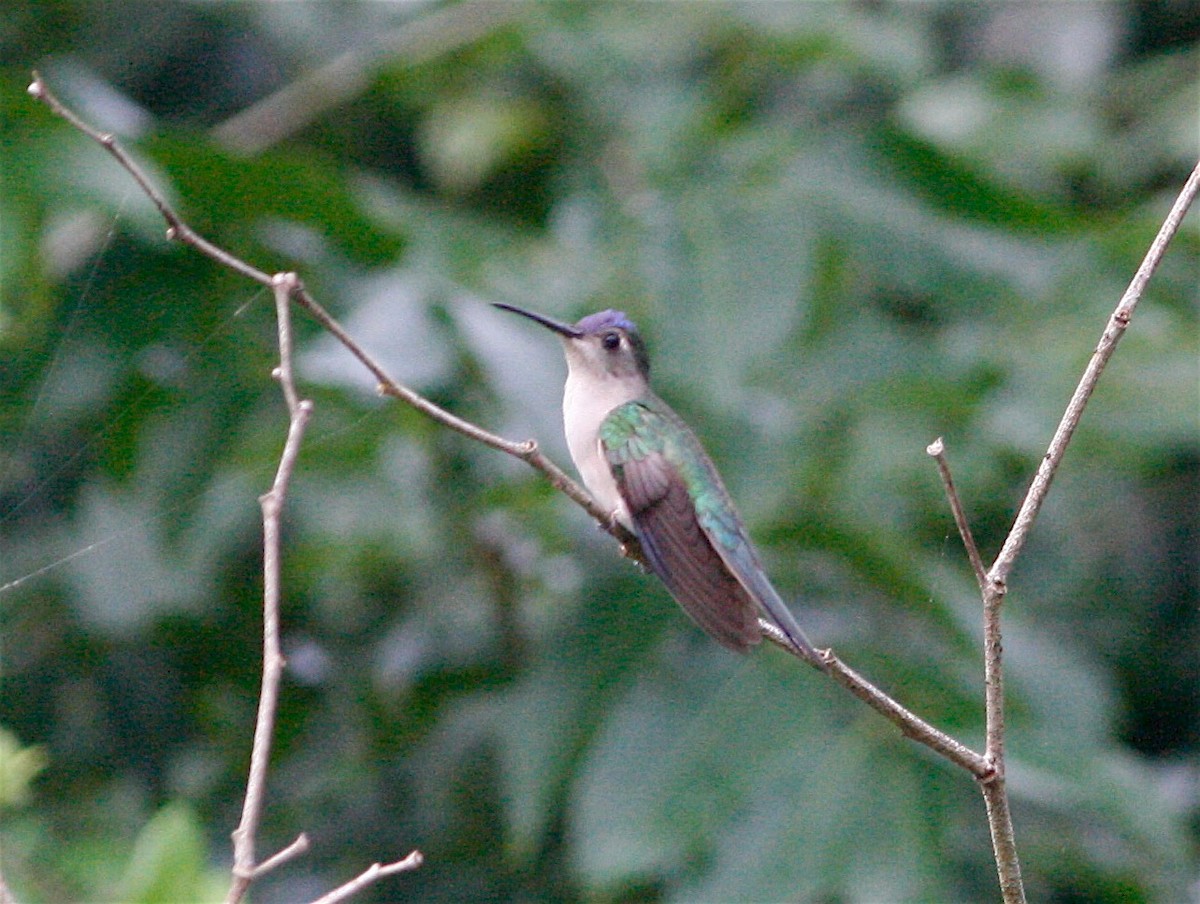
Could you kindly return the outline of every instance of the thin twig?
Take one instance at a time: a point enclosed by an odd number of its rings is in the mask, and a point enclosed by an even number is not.
[[[385,865],[374,863],[358,876],[321,897],[310,904],[336,904],[346,899],[372,883],[383,877],[419,868],[425,861],[420,851],[414,850],[402,860]]]
[[[619,541],[630,558],[641,561],[641,556],[635,536],[600,507],[589,494],[541,452],[536,440],[513,441],[486,430],[447,411],[410,388],[394,380],[378,362],[301,286],[295,295],[295,301],[304,308],[357,359],[376,379],[378,392],[402,401],[439,423],[470,439],[520,459],[545,475],[552,485],[582,507],[608,532]]]
[[[271,286],[272,276],[255,268],[209,242],[191,229],[179,216],[138,165],[111,133],[102,132],[85,123],[50,92],[40,74],[35,70],[27,93],[44,103],[57,115],[104,148],[132,177],[149,199],[153,202],[168,225],[167,238],[193,247],[225,266],[265,286]]]
[[[1025,904],[1026,899],[1020,863],[1016,846],[1014,828],[1007,794],[1006,779],[998,771],[993,779],[979,783],[984,800],[1002,898],[1003,904]]]
[[[278,852],[255,866],[251,877],[252,881],[270,872],[281,865],[302,854],[306,853],[310,848],[310,842],[306,833],[301,833],[292,843]]]
[[[984,798],[1003,900],[1008,904],[1019,904],[1025,900],[1004,774],[1005,702],[1000,614],[1003,597],[1002,589],[989,581],[946,458],[943,439],[939,437],[927,447],[927,452],[936,462],[956,524],[983,597],[986,744],[983,758],[986,774],[976,774]]]
[[[992,778],[992,768],[984,756],[951,737],[924,720],[846,665],[831,649],[817,650],[821,660],[821,671],[827,671],[834,680],[898,727],[903,735],[933,750],[970,773],[981,782]],[[759,626],[765,638],[789,654],[807,663],[807,659],[798,653],[792,642],[780,628],[765,619],[759,619]]]
[[[965,510],[955,486],[946,456],[943,438],[939,437],[925,449],[927,454],[934,458],[940,474],[952,513],[980,589],[984,588],[987,578],[986,571],[969,525]]]
[[[826,650],[823,657],[832,678],[873,709],[898,726],[905,736],[929,748],[970,773],[979,781],[988,781],[992,774],[991,764],[981,755],[933,726],[902,706],[890,696],[880,690],[842,662],[831,650]]]
[[[1200,189],[1200,162],[1191,173],[1114,312],[1080,381],[1070,400],[1001,550],[989,572],[989,579],[995,582],[1006,583],[1011,569],[1025,542],[1084,409],[1105,367],[1129,324],[1148,282],[1160,263],[1168,245]]]
[[[582,507],[622,544],[623,551],[631,558],[641,561],[636,537],[597,505],[588,493],[545,456],[534,440],[513,441],[490,432],[458,417],[393,379],[386,371],[308,292],[301,282],[297,281],[291,298],[307,311],[372,373],[377,382],[380,393],[400,399],[441,424],[467,437],[520,459],[545,475],[551,484]],[[58,100],[35,70],[28,92],[77,129],[98,143],[124,167],[155,205],[168,225],[167,239],[188,245],[218,263],[268,287],[273,286],[273,276],[249,264],[199,235],[182,218],[114,137],[90,127]]]
[[[553,485],[586,510],[611,534],[629,550],[632,558],[639,559],[635,536],[604,512],[580,486],[542,454],[534,440],[513,441],[490,432],[456,416],[393,379],[386,371],[307,291],[299,280],[293,291],[293,300],[305,309],[371,372],[377,381],[379,392],[400,399],[436,421],[469,438],[521,459],[545,474]],[[273,277],[203,238],[187,224],[113,136],[94,129],[80,119],[51,93],[36,70],[28,92],[77,129],[98,143],[124,167],[155,205],[168,225],[167,239],[188,245],[222,265],[265,286],[271,286]]]
[[[294,297],[312,312],[320,312],[322,322],[347,339],[341,327],[312,300],[294,273],[269,275],[203,238],[188,226],[114,137],[89,127],[51,93],[36,71],[28,92],[111,154],[156,206],[168,225],[166,238],[191,246],[218,263],[257,282],[272,287],[276,303],[280,357],[274,376],[279,380],[289,412],[289,428],[272,489],[260,498],[264,528],[264,583],[263,668],[250,768],[241,821],[233,833],[234,851],[233,875],[226,904],[240,903],[252,881],[307,850],[310,842],[304,833],[281,851],[255,864],[256,835],[264,801],[279,686],[284,665],[279,638],[279,613],[281,597],[280,518],[288,487],[312,407],[310,400],[300,400],[293,379],[290,304]],[[417,850],[403,860],[383,867],[377,864],[321,900],[325,904],[340,901],[379,878],[418,867],[424,860]],[[373,368],[384,384],[396,385],[376,364]],[[525,450],[526,461],[537,450]],[[367,354],[360,349],[356,353],[362,360]]]
[[[1005,904],[1023,904],[1025,897],[1004,775],[1005,702],[1000,612],[1004,595],[1003,586],[989,581],[946,458],[943,438],[939,437],[925,449],[936,462],[953,516],[979,586],[983,601],[986,746],[982,760],[987,773],[976,773],[984,799],[1002,895]]]
[[[299,281],[293,273],[278,274],[272,281],[277,309],[280,362],[274,373],[281,384],[289,412],[289,428],[272,488],[260,498],[263,515],[264,554],[263,661],[259,704],[251,755],[251,760],[241,821],[232,834],[234,846],[233,880],[226,900],[227,904],[238,904],[250,884],[266,868],[255,863],[256,834],[263,806],[280,682],[285,663],[281,652],[279,618],[281,599],[281,513],[304,433],[313,408],[311,401],[299,399],[293,381],[291,359],[290,298]],[[266,862],[275,865],[299,852],[307,843],[302,837]]]

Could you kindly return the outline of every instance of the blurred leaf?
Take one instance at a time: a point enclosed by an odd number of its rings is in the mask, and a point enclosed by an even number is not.
[[[776,760],[777,772],[764,781],[742,808],[735,810],[727,830],[721,833],[711,868],[698,882],[686,884],[671,900],[805,900],[836,894],[855,900],[917,901],[952,897],[946,885],[945,861],[937,846],[940,825],[946,818],[937,801],[921,793],[929,778],[913,766],[911,753],[880,745],[873,725],[865,735],[853,731],[813,757],[789,755],[787,764]]]
[[[475,189],[499,170],[533,151],[542,142],[546,124],[543,112],[534,103],[485,94],[439,105],[423,124],[421,147],[425,161],[439,186],[451,193],[464,193]]]
[[[0,808],[21,806],[28,802],[31,794],[31,782],[49,765],[49,759],[45,748],[40,746],[21,746],[17,738],[8,730],[0,728]]]
[[[183,901],[220,901],[226,890],[220,877],[208,869],[207,850],[202,829],[190,807],[175,802],[163,808],[148,822],[139,834],[132,854],[114,899],[134,904],[178,904]]]
[[[606,594],[590,593],[576,625],[555,619],[560,627],[540,665],[504,695],[494,709],[495,731],[504,744],[506,795],[515,843],[519,849],[532,849],[541,841],[549,820],[566,806],[573,782],[603,720],[627,690],[667,624],[657,619],[678,616],[672,604],[652,607],[655,622],[647,622],[644,605],[636,599],[641,591],[666,596],[647,576],[605,575]]]
[[[351,260],[363,264],[376,264],[394,259],[404,246],[402,238],[368,219],[343,173],[332,161],[279,149],[250,159],[230,154],[200,138],[158,134],[144,141],[144,148],[163,167],[172,171],[174,184],[181,197],[181,215],[203,234],[215,235],[215,230],[243,223],[256,231],[260,241],[273,235],[265,230],[273,224],[299,224],[312,230],[311,240],[305,233],[274,232],[277,249],[295,261],[319,251],[326,240]],[[264,270],[273,266],[265,261],[253,261]]]
[[[1070,224],[1061,212],[1048,205],[1038,203],[1018,191],[997,185],[961,161],[955,160],[935,147],[897,129],[883,129],[878,136],[878,148],[898,178],[908,181],[931,206],[953,215],[1018,232],[1030,231],[1042,236],[1070,229]]]

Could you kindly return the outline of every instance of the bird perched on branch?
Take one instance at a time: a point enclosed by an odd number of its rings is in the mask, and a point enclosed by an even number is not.
[[[675,412],[650,389],[648,352],[634,324],[621,311],[607,310],[592,314],[571,325],[512,305],[495,304],[499,308],[527,317],[556,333],[563,341],[568,368],[563,401],[564,425],[569,451],[584,483],[597,502],[637,536],[649,566],[688,615],[717,642],[742,653],[763,639],[760,616],[778,629],[795,654],[821,669],[826,667],[769,580],[744,525],[716,469],[694,433]]]

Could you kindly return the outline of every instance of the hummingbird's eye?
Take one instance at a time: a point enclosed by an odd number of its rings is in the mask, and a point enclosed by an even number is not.
[[[609,331],[603,335],[601,341],[604,348],[611,351],[619,347],[620,343],[620,334],[615,331]]]

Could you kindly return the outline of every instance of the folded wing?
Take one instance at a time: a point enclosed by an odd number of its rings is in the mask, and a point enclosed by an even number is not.
[[[662,416],[634,402],[609,415],[620,420],[602,432],[601,441],[649,565],[685,611],[708,634],[728,648],[743,652],[761,640],[757,606],[751,596],[729,569],[696,515],[696,508],[679,467],[672,459],[661,432],[677,425],[653,423]]]

